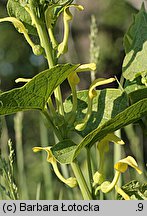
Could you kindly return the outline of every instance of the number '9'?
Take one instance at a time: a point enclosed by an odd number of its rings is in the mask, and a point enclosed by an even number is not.
[[[143,211],[143,203],[138,203],[138,211]]]

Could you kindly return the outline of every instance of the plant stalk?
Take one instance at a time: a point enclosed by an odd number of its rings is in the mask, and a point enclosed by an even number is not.
[[[92,200],[92,196],[87,185],[83,175],[80,168],[76,162],[75,161],[71,163],[71,166],[72,168],[78,183],[83,197],[85,201],[86,200]]]
[[[87,160],[88,174],[89,179],[90,191],[92,194],[92,181],[93,177],[92,173],[91,160],[90,149],[88,146],[86,149],[87,156]]]
[[[47,120],[48,125],[52,128],[54,132],[58,139],[58,140],[62,141],[60,140],[64,140],[63,139],[60,133],[56,127],[51,120],[49,115],[47,111],[45,110],[43,111],[42,111]]]

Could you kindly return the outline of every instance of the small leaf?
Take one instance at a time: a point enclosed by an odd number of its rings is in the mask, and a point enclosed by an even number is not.
[[[29,35],[30,34],[35,34],[35,35],[37,34],[36,27],[35,29],[33,25],[32,27],[32,22],[31,18],[29,14],[25,9],[26,8],[22,7],[18,0],[8,0],[7,5],[7,10],[10,17],[14,17],[23,22],[25,26],[28,30]]]
[[[51,149],[52,153],[57,160],[61,163],[67,164],[71,162],[73,160],[72,156],[73,157],[75,149],[76,149],[76,145],[73,141],[69,140],[65,140],[63,141],[58,143],[54,146]]]
[[[0,115],[3,115],[15,113],[19,111],[24,111],[33,109],[42,110],[43,110],[48,99],[51,95],[56,87],[64,81],[71,72],[75,70],[78,66],[79,65],[74,65],[67,64],[63,65],[58,65],[52,68],[42,72],[37,75],[29,82],[23,86],[24,87],[14,89],[4,93],[0,94]]]
[[[138,14],[134,16],[134,21],[130,28],[126,34],[124,38],[124,45],[126,53],[126,55],[123,64],[123,76],[127,79],[131,81],[135,79],[137,76],[144,75],[147,71],[147,60],[146,62],[147,54],[147,14],[144,7],[142,7],[142,8]]]

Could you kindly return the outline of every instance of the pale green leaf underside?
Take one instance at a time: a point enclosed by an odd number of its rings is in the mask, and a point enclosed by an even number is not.
[[[8,12],[10,16],[15,17],[20,20],[26,23],[31,25],[32,23],[31,18],[27,11],[26,12],[25,8],[20,5],[19,1],[15,0],[8,0],[7,7]]]
[[[7,7],[7,9],[9,16],[14,17],[23,22],[23,23],[28,30],[28,33],[31,34],[36,34],[34,35],[38,34],[36,32],[36,30],[34,26],[32,26],[32,22],[31,18],[29,14],[25,9],[25,8],[21,6],[18,0],[8,0]]]
[[[146,62],[147,54],[147,15],[143,6],[142,8],[138,14],[134,16],[134,21],[132,25],[126,34],[124,38],[124,45],[126,53],[126,55],[123,64],[123,76],[127,79],[132,81],[133,80],[138,76],[147,71],[147,60]]]
[[[83,148],[90,144],[91,145],[105,137],[107,134],[115,131],[125,126],[138,120],[144,116],[147,115],[147,100],[146,98],[142,100],[141,100],[134,104],[129,107],[111,119],[106,122],[106,123],[94,130],[85,137],[80,144],[79,144],[71,149],[73,150],[71,152],[70,149],[67,149],[68,153],[70,156],[67,161],[60,159],[65,157],[61,154],[67,154],[65,147],[63,152],[63,147],[58,146],[58,156],[56,155],[58,161],[59,159],[60,163],[71,163],[79,154]],[[73,148],[74,148],[76,149],[74,150]]]
[[[71,162],[73,156],[75,151],[76,145],[74,142],[69,139],[70,140],[64,140],[51,148],[51,150],[56,159],[60,162],[63,163],[67,164]],[[62,150],[62,154],[61,152]]]
[[[14,89],[4,93],[0,94],[0,115],[5,115],[15,113],[19,111],[23,111],[30,110],[34,109],[43,110],[48,99],[51,95],[56,87],[64,81],[71,72],[75,70],[78,66],[79,65],[74,65],[67,64],[63,65],[58,65],[52,68],[42,72],[37,75],[29,82],[23,86],[24,87]]]

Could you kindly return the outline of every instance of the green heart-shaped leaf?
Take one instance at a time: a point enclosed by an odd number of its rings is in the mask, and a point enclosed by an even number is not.
[[[66,64],[64,65],[58,65],[50,69],[44,71],[35,76],[32,80],[23,86],[24,87],[14,89],[4,93],[0,94],[0,115],[5,115],[15,113],[15,112],[29,110],[34,109],[43,110],[48,99],[51,95],[56,87],[64,81],[71,72],[75,70],[78,66],[79,65],[74,65]]]

